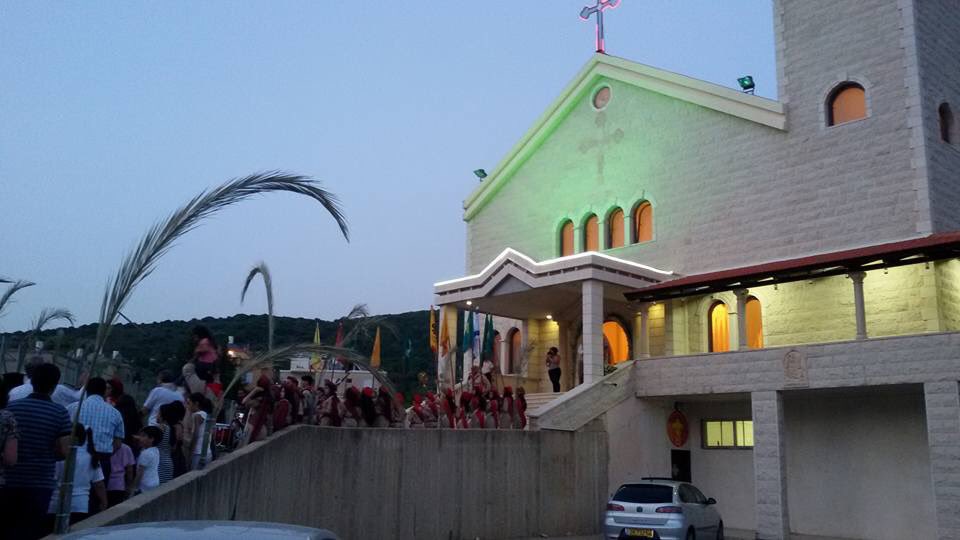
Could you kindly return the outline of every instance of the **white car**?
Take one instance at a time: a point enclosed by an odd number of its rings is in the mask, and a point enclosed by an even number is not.
[[[659,540],[680,540],[708,539],[724,540],[723,521],[715,506],[717,500],[705,497],[693,484],[664,479],[645,478],[640,482],[621,485],[607,505],[604,529],[608,539],[640,538]]]

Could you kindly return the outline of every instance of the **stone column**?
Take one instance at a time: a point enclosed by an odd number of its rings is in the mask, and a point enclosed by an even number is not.
[[[761,540],[787,540],[789,536],[789,521],[787,501],[787,485],[785,452],[783,406],[782,397],[777,391],[760,391],[751,393],[754,436],[754,448],[753,452],[756,505],[756,539]]]
[[[735,294],[737,303],[737,311],[736,315],[737,321],[737,350],[744,350],[748,349],[747,331],[746,324],[746,304],[749,291],[746,289],[736,289],[732,292]]]
[[[864,340],[868,337],[867,333],[863,284],[866,274],[862,271],[848,273],[848,276],[853,282],[857,332],[856,337],[857,340]]]
[[[960,387],[956,381],[924,383],[926,416],[931,473],[937,528],[937,538],[944,539],[960,538]]]
[[[640,313],[639,330],[639,341],[638,358],[650,358],[650,344],[649,317],[650,303],[644,303],[640,305],[639,315]]]
[[[603,336],[602,327],[604,318],[603,303],[603,284],[595,280],[587,280],[582,283],[583,359],[584,384],[589,384],[603,377]]]

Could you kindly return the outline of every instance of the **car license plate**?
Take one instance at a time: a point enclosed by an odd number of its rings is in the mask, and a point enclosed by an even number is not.
[[[627,528],[625,530],[626,536],[630,537],[645,538],[655,538],[655,531],[651,529],[643,528]]]

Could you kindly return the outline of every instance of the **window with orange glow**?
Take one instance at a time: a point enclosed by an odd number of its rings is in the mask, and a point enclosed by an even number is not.
[[[509,331],[508,336],[509,341],[508,350],[509,351],[507,361],[506,372],[512,374],[517,372],[517,368],[520,364],[522,335],[518,329],[514,328]]]
[[[599,251],[599,223],[596,215],[592,215],[585,221],[584,232],[584,251]]]
[[[763,335],[761,305],[757,298],[751,296],[747,300],[745,314],[747,342],[748,347],[752,349],[763,348]]]
[[[620,323],[615,321],[609,321],[603,324],[604,344],[604,355],[606,363],[613,365],[620,363],[629,359],[629,339],[624,329]]]
[[[574,254],[574,224],[568,220],[562,225],[560,236],[560,256],[566,256]]]
[[[729,315],[727,307],[723,302],[718,301],[711,306],[708,313],[708,330],[709,352],[720,352],[729,351]]]
[[[652,240],[653,214],[652,205],[648,202],[643,202],[635,208],[633,218],[633,238],[635,243],[646,242]]]
[[[829,126],[838,125],[867,117],[866,97],[864,88],[858,84],[854,83],[849,83],[840,87],[832,93],[829,105]]]
[[[624,246],[624,212],[619,208],[611,212],[607,220],[608,225],[607,226],[608,233],[607,238],[607,248],[616,248]]]

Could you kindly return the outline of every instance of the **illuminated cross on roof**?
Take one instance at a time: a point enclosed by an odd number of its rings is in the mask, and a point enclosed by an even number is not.
[[[608,9],[615,9],[619,4],[621,0],[596,0],[596,4],[592,6],[585,6],[580,13],[580,18],[587,21],[592,15],[596,14],[596,52],[601,53],[605,53],[605,48],[603,24],[603,12]]]

